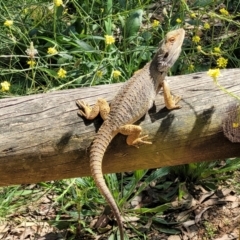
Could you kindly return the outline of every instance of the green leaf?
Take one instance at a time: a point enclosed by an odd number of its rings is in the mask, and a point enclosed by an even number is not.
[[[31,29],[28,34],[29,34],[29,35],[31,38],[34,37],[35,34],[37,36],[39,29],[35,28],[33,29]]]
[[[208,181],[203,181],[205,182],[201,184],[205,186],[204,187],[211,191],[213,190],[213,191],[217,189],[217,185],[215,183]]]
[[[126,9],[126,0],[119,0],[119,3],[122,8]]]
[[[108,240],[115,240],[115,234],[113,232],[108,238]]]
[[[135,181],[137,182],[141,180],[145,175],[147,172],[147,170],[138,170],[134,172]]]
[[[125,26],[125,19],[122,15],[118,14],[118,18],[121,24],[121,27],[124,28]]]
[[[165,182],[161,184],[157,184],[154,188],[158,189],[161,190],[159,189],[165,190],[169,188],[173,183],[172,181],[163,181]]]
[[[70,60],[74,59],[73,58],[71,55],[64,53],[59,53],[58,55],[65,59]]]
[[[143,10],[139,9],[131,13],[129,17],[126,22],[125,27],[125,34],[126,38],[131,37],[137,34],[139,30],[142,23],[142,18]]]
[[[57,64],[61,65],[69,62],[70,61],[66,58],[63,57],[59,58],[58,57]]]
[[[77,39],[75,41],[81,49],[85,50],[86,51],[95,51],[95,49],[91,46],[85,42],[81,40]]]
[[[142,36],[143,37],[145,41],[150,41],[152,38],[152,33],[148,31],[147,31],[143,33]]]
[[[184,198],[183,197],[187,195],[188,193],[187,189],[186,184],[184,181],[183,183],[179,183],[178,198],[180,201]]]
[[[62,5],[61,4],[58,8],[57,6],[56,14],[57,18],[60,18],[62,16],[64,9]]]
[[[152,217],[153,222],[160,223],[166,225],[176,225],[180,223],[178,222],[169,222],[163,219],[158,217],[154,217],[153,219]]]
[[[142,208],[129,210],[131,211],[142,214],[147,213],[161,213],[165,211],[171,207],[171,204],[170,203],[166,203],[166,204],[161,205],[154,208]]]
[[[112,174],[107,174],[104,176],[107,183],[107,184],[111,190],[112,194],[116,201],[117,201],[117,198],[118,200],[120,194],[119,189],[119,183],[117,177],[118,176],[114,173]]]
[[[104,22],[107,36],[108,35],[112,35],[112,30],[111,32],[112,28],[112,24],[110,19],[109,19],[105,21]]]
[[[88,35],[84,37],[84,40],[88,39],[95,40],[104,40],[104,37],[98,36],[96,36]]]
[[[77,18],[77,19],[74,24],[75,26],[76,32],[81,33],[84,29],[84,24],[82,19],[81,18]]]
[[[170,202],[173,196],[177,194],[178,192],[178,190],[179,188],[177,184],[175,187],[172,187],[169,189],[168,190],[164,195],[159,195],[159,201],[164,202]]]
[[[218,171],[217,169],[215,173],[222,173],[230,171],[232,171],[240,169],[240,158],[235,158],[237,159],[229,159],[226,161],[226,165],[220,169]]]
[[[168,167],[164,167],[159,169],[158,169],[151,174],[148,178],[146,178],[145,182],[148,182],[149,183],[157,179],[167,175],[169,173],[169,169]]]
[[[15,192],[15,196],[21,196],[33,194],[41,191],[39,190],[31,190],[25,189],[27,190],[20,190]]]
[[[38,68],[42,71],[45,72],[50,76],[53,77],[57,77],[57,73],[54,71],[50,69],[44,68],[40,67],[42,68]]]
[[[155,228],[164,233],[173,234],[179,234],[182,232],[180,230],[171,228],[157,227],[155,227]]]
[[[107,14],[112,14],[112,4],[113,6],[112,0],[107,0],[106,11],[107,9]]]
[[[37,39],[41,39],[46,41],[52,44],[53,45],[58,45],[58,44],[54,39],[46,37],[40,36],[42,37],[37,37]],[[62,39],[62,36],[61,37]],[[68,40],[69,42],[69,39]]]
[[[200,7],[205,8],[206,6],[214,4],[214,1],[212,0],[196,0],[193,5],[195,7]]]
[[[214,168],[213,169],[214,165],[212,167],[210,164],[209,162],[209,167],[206,167],[205,171],[202,173],[201,178],[206,178],[211,175],[214,174],[219,174],[234,171],[240,169],[240,158],[236,158],[234,159],[230,159],[226,160],[226,165],[220,168]],[[215,162],[215,166],[216,164],[218,162]]]
[[[124,188],[124,195],[120,202],[122,204],[128,200],[131,195],[131,199],[135,197],[133,196],[136,196],[142,191],[153,181],[159,178],[168,174],[169,172],[169,168],[167,167],[164,168],[161,168],[154,171],[153,171],[151,175],[146,178],[137,191],[136,190],[136,186],[139,181],[146,175],[147,171],[145,170],[139,170],[134,172],[134,174],[135,178],[131,179],[131,180]]]
[[[106,10],[107,16],[107,18],[104,22],[107,36],[108,35],[112,35],[112,18],[111,20],[112,14],[112,0],[107,0]]]

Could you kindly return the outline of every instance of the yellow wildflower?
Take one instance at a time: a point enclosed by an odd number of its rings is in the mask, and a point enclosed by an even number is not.
[[[121,72],[117,70],[114,70],[113,73],[113,77],[115,78],[119,78],[117,77],[121,76]]]
[[[215,53],[219,53],[220,55],[221,51],[219,47],[214,47],[214,51]]]
[[[103,74],[104,73],[100,70],[99,69],[96,73],[97,77],[101,78]]]
[[[177,23],[181,23],[183,21],[179,18],[177,18],[176,21]]]
[[[3,91],[9,91],[10,87],[11,84],[7,81],[3,81],[5,82],[1,82],[1,87],[2,87],[1,91],[5,92]]]
[[[203,29],[207,29],[205,30],[210,29],[210,27],[209,23],[205,22],[203,27],[205,28]]]
[[[105,35],[105,41],[106,45],[110,45],[114,43],[115,42],[115,38],[113,36],[109,35]]]
[[[13,21],[11,20],[7,20],[4,22],[4,26],[9,27],[11,27],[13,25]]]
[[[198,36],[196,35],[192,37],[192,41],[195,43],[196,43],[200,42],[201,38]]]
[[[196,47],[198,51],[201,51],[202,49],[203,48],[199,45]]]
[[[188,68],[189,71],[193,71],[194,69],[195,68],[193,64],[190,64]]]
[[[105,12],[104,11],[104,8],[100,8],[101,13]]]
[[[210,70],[206,73],[215,80],[216,78],[220,76],[220,72],[219,68],[215,69],[208,69]]]
[[[154,20],[152,23],[152,27],[155,28],[157,28],[158,27],[160,22],[158,20]]]
[[[53,55],[53,54],[57,54],[59,52],[55,49],[57,48],[51,47],[49,47],[47,53]]]
[[[67,71],[62,68],[61,67],[57,73],[58,77],[61,78],[65,78],[66,76]]]
[[[222,8],[219,10],[221,14],[226,16],[230,14],[229,13],[225,8]]]
[[[220,68],[225,68],[227,65],[228,61],[229,60],[222,57],[221,57],[217,59],[217,66]]]
[[[238,128],[239,127],[239,123],[235,122],[232,123],[233,128]]]
[[[35,61],[31,59],[32,60],[27,61],[27,63],[31,68],[35,66],[34,65],[37,63]]]
[[[61,0],[54,0],[54,5],[57,7],[61,6],[62,4],[63,6],[63,1]]]
[[[191,13],[190,16],[192,18],[196,18],[196,14],[195,13]]]

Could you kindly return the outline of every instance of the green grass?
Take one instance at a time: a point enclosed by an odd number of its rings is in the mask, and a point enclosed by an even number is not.
[[[151,7],[152,1],[117,1],[113,0],[101,1],[80,1],[75,0],[65,1],[59,6],[55,6],[52,1],[40,0],[32,0],[8,1],[0,0],[0,71],[0,98],[23,95],[34,94],[56,90],[114,83],[127,80],[137,70],[150,60],[160,41],[167,31],[180,27],[184,27],[186,31],[186,37],[180,58],[171,70],[170,74],[174,75],[219,68],[231,68],[240,67],[239,15],[240,5],[239,1],[224,1],[224,5],[220,5],[221,1],[195,1],[191,4],[184,1],[171,0],[167,6]],[[124,175],[114,174],[106,175],[106,180],[117,202],[125,216],[132,217],[138,216],[139,220],[137,224],[128,223],[130,231],[141,239],[146,238],[146,234],[139,232],[139,228],[143,226],[151,219],[155,222],[161,223],[163,227],[157,230],[172,233],[177,233],[177,229],[167,229],[168,223],[161,218],[162,213],[170,208],[169,202],[176,194],[180,199],[185,195],[184,186],[189,187],[193,184],[200,184],[211,190],[217,188],[219,182],[229,180],[232,173],[239,169],[239,159],[228,160],[222,165],[217,162],[192,164],[155,170],[140,170],[133,173]],[[92,178],[77,178],[50,183],[40,183],[32,189],[27,186],[19,186],[0,188],[0,221],[7,220],[16,213],[27,212],[27,204],[33,204],[43,195],[53,193],[57,216],[50,222],[60,229],[67,228],[73,234],[69,239],[78,234],[80,225],[82,232],[94,233],[90,226],[92,218],[101,214],[105,201],[96,189]],[[136,210],[128,208],[130,201],[148,189],[152,183],[160,193],[160,198],[152,205],[145,205]],[[105,35],[113,37],[115,41],[111,44],[107,44]],[[232,183],[239,189],[239,184],[237,180],[231,179]],[[48,53],[50,47],[57,51],[53,54]],[[14,22],[11,26],[6,26],[9,20]],[[69,216],[68,220],[63,219],[64,214]]]
[[[187,5],[185,1],[172,1],[171,7],[163,6],[163,11],[159,13],[159,9],[149,9],[149,1],[117,1],[109,0],[105,3],[97,1],[92,2],[71,0],[65,5],[56,6],[51,2],[41,1],[21,1],[17,4],[12,1],[7,1],[0,0],[0,22],[3,26],[0,31],[0,65],[1,69],[0,74],[2,81],[8,81],[11,85],[9,91],[0,91],[0,97],[7,95],[22,95],[63,89],[112,83],[128,79],[133,73],[151,59],[153,53],[164,34],[174,28],[183,27],[189,28],[181,57],[171,70],[171,74],[183,74],[195,71],[201,71],[217,67],[239,67],[240,63],[238,58],[239,46],[239,28],[238,15],[239,3],[234,1],[236,5],[232,5],[232,1],[226,1],[226,6],[217,6],[211,1],[198,1],[191,5]],[[27,54],[25,50],[30,49],[31,41],[34,49],[38,51],[36,55]],[[109,45],[105,41],[106,35],[112,36],[116,41]],[[47,53],[49,48],[55,48],[56,54]],[[14,22],[10,27],[3,24],[9,20]],[[60,69],[64,70],[67,74],[58,75]],[[121,75],[117,77],[112,73],[117,70]],[[161,21],[154,19],[154,16],[161,16]],[[33,62],[29,65],[29,61]]]
[[[140,170],[130,173],[124,175],[120,174],[112,174],[106,175],[106,180],[126,219],[138,219],[138,220],[126,222],[128,230],[135,239],[147,239],[147,234],[152,230],[172,234],[178,234],[179,230],[177,227],[178,223],[169,219],[165,219],[163,215],[174,210],[171,204],[173,199],[181,200],[187,194],[193,190],[193,184],[201,185],[208,190],[216,190],[219,185],[235,187],[233,188],[240,194],[239,181],[239,174],[240,164],[240,158],[219,161],[206,163],[200,163],[175,167],[168,167],[155,170]],[[104,199],[96,189],[95,185],[91,177],[85,177],[52,182],[41,183],[27,186],[16,186],[0,188],[0,222],[12,221],[10,222],[18,221],[16,216],[33,216],[38,213],[42,197],[45,196],[52,200],[49,204],[50,208],[54,209],[54,213],[55,217],[51,217],[47,222],[56,227],[61,231],[66,231],[65,235],[66,239],[73,239],[79,235],[79,228],[81,234],[91,234],[93,237],[97,232],[90,227],[94,217],[101,215],[106,204]],[[142,206],[136,209],[130,208],[132,200],[139,196],[148,196],[148,190],[155,196],[151,201],[147,202],[141,201]],[[150,221],[154,222],[150,230],[143,232],[140,230]],[[114,229],[108,233],[109,239],[117,234],[116,228],[112,228]],[[206,234],[210,235],[210,231],[208,228]],[[107,228],[101,230],[105,232]]]

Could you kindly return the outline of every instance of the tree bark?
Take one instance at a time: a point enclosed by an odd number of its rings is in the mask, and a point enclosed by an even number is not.
[[[91,105],[95,103],[98,98],[105,98],[110,102],[116,92],[122,84],[113,84],[87,88],[75,89],[21,97],[8,98],[0,100],[0,186],[29,183],[90,175],[88,151],[95,134],[102,122],[99,116],[94,122],[83,119],[77,115],[77,107],[74,100],[83,99]],[[220,90],[206,73],[202,72],[188,75],[169,77],[169,83],[173,93],[182,96],[181,105],[183,109],[169,111],[165,108],[162,93],[158,94],[153,108],[146,114],[145,118],[138,122],[143,128],[143,134],[148,134],[153,145],[143,145],[138,149],[126,145],[124,136],[118,135],[111,143],[104,157],[103,166],[103,173],[129,171],[139,169],[144,169],[226,158],[240,156],[240,140],[239,101]],[[218,79],[220,84],[233,93],[240,96],[240,69],[221,70],[222,75]]]

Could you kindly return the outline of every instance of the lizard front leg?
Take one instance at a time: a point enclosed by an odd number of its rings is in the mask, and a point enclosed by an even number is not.
[[[132,145],[138,148],[138,145],[141,144],[152,144],[152,142],[147,141],[143,140],[145,139],[149,136],[148,135],[140,136],[142,129],[140,126],[128,124],[127,125],[121,126],[118,131],[120,133],[124,135],[127,135],[127,137],[126,141],[128,145]]]
[[[110,109],[109,105],[105,99],[98,99],[98,100],[94,106],[92,107],[88,105],[88,104],[81,100],[77,100],[76,103],[79,108],[83,110],[79,110],[78,114],[81,116],[85,117],[86,119],[91,120],[95,118],[100,112],[100,115],[104,121],[106,119],[110,111]]]
[[[164,80],[162,84],[164,96],[165,106],[170,110],[174,109],[178,109],[182,107],[181,106],[176,104],[181,100],[181,97],[179,96],[173,96],[170,91],[170,88],[166,80]]]

